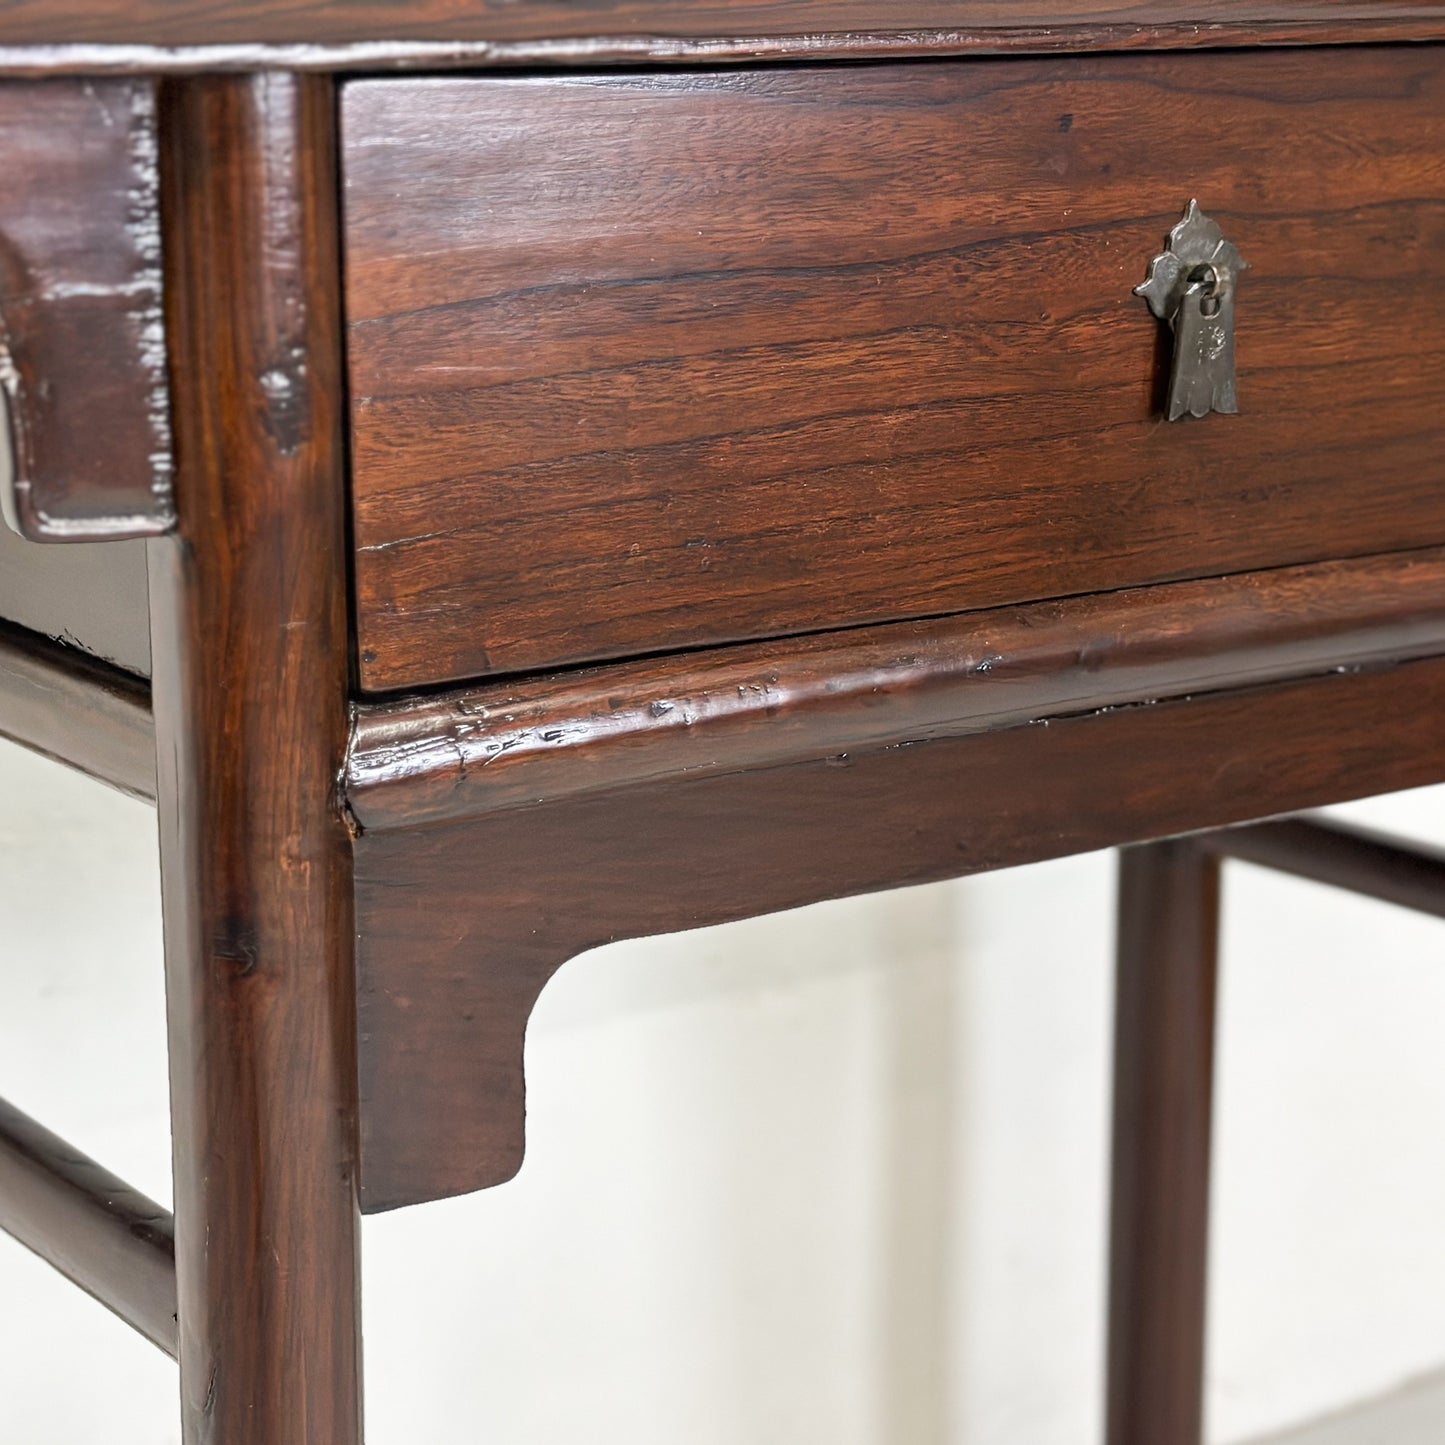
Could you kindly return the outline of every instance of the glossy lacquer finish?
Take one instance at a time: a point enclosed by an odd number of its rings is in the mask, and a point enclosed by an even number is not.
[[[343,100],[361,682],[378,689],[1398,548],[1445,538],[1438,458],[1445,431],[1445,52],[1364,48],[660,75],[371,82],[348,85]],[[1237,308],[1240,416],[1160,425],[1166,338],[1132,289],[1195,194],[1248,256]]]
[[[347,645],[332,94],[323,82],[267,74],[179,83],[165,98],[168,237],[178,422],[179,536],[151,544],[156,640],[154,681],[172,1084],[182,1401],[186,1445],[355,1445],[360,1440],[352,927],[348,839],[334,792],[345,744]]]
[[[1445,20],[1445,8],[1433,0],[1122,0],[800,0],[588,0],[584,5],[560,0],[359,0],[328,4],[279,0],[5,0],[0,5],[0,45],[116,43],[172,47],[281,45],[302,48],[395,42],[486,45],[532,40],[567,41],[673,37],[715,42],[724,37],[807,37],[852,32],[872,35],[931,31],[966,35],[1074,33],[1074,44],[1116,33],[1181,32],[1276,25],[1324,36],[1354,27],[1423,24]]]
[[[10,522],[29,538],[56,541],[151,535],[164,531],[172,518],[171,439],[165,369],[154,86],[148,79],[69,80],[0,83],[0,153],[4,158],[4,183],[0,190],[0,379],[14,443],[14,496],[0,497]]]
[[[20,1241],[174,1357],[177,1350],[176,1289],[172,1219],[167,1211],[8,1103],[0,1099],[0,1228]]]

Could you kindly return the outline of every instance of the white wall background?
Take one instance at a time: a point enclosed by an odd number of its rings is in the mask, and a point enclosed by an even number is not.
[[[1093,856],[606,950],[569,965],[544,995],[529,1042],[531,1156],[517,1182],[480,1196],[369,1220],[364,1239],[371,1445],[678,1445],[1088,1445],[1099,1438],[1112,860]],[[1445,925],[1232,864],[1228,877],[1210,1384],[1211,1440],[1226,1445],[1381,1391],[1445,1360]],[[158,888],[152,811],[8,747],[0,750],[0,1091],[163,1200],[169,1195]],[[10,1241],[0,1240],[0,1445],[172,1445],[175,1367]],[[1445,790],[1348,809],[1349,813],[1445,842]]]

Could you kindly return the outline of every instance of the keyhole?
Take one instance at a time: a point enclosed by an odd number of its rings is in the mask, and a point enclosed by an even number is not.
[[[1201,288],[1200,311],[1204,317],[1213,317],[1218,313],[1221,305],[1222,278],[1217,268],[1212,263],[1204,263],[1193,268],[1189,273],[1187,278],[1189,289]]]

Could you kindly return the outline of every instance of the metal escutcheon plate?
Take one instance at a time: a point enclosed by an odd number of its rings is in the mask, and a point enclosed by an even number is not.
[[[1134,290],[1145,299],[1155,316],[1167,321],[1175,332],[1167,413],[1171,422],[1187,415],[1201,417],[1212,411],[1229,414],[1238,412],[1235,372],[1235,312],[1238,277],[1248,267],[1236,246],[1225,238],[1218,224],[1199,209],[1197,200],[1191,200],[1180,223],[1172,230],[1168,249],[1151,261],[1148,279]]]

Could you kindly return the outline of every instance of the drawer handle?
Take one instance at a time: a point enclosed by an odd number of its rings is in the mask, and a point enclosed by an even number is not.
[[[1134,291],[1143,297],[1156,317],[1169,323],[1174,333],[1167,417],[1171,422],[1187,415],[1201,417],[1212,411],[1228,414],[1238,413],[1235,372],[1235,295],[1239,273],[1249,268],[1236,246],[1225,238],[1218,224],[1201,211],[1196,200],[1191,200],[1180,223],[1173,228],[1167,249],[1151,261],[1147,280]]]

